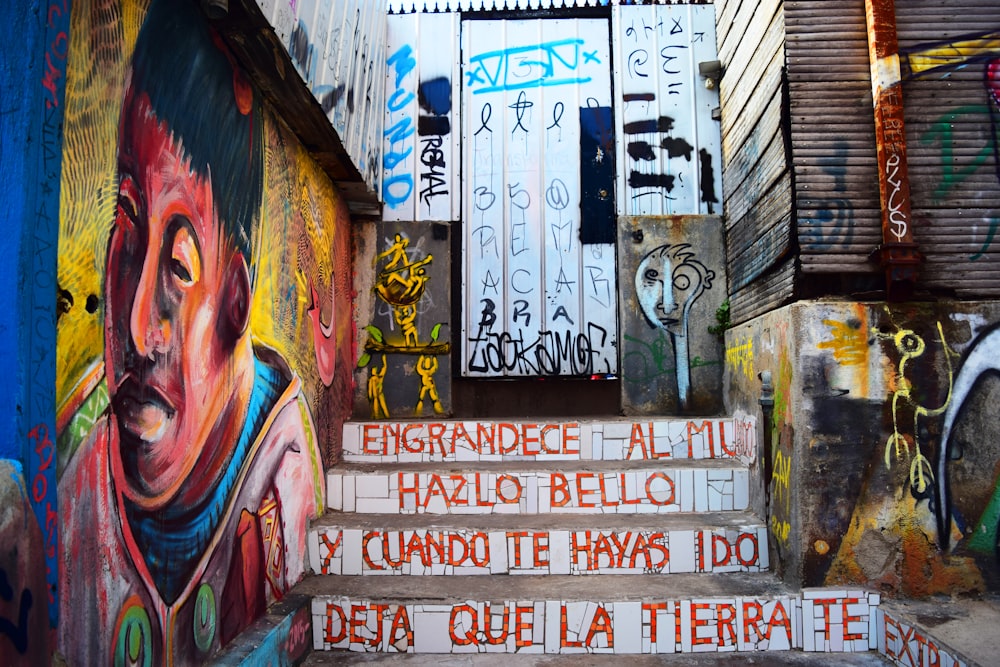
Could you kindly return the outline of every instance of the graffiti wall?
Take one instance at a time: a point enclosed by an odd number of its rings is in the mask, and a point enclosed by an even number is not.
[[[335,444],[351,403],[350,245],[348,209],[332,185],[262,98],[194,3],[155,1],[83,3],[74,10],[70,44],[60,230],[57,411],[59,492],[72,500],[61,508],[59,648],[73,664],[200,662],[230,640],[298,580],[303,571],[306,520],[324,507],[323,463],[339,455]]]
[[[716,325],[716,312],[725,300],[726,282],[721,219],[711,216],[643,216],[619,218],[618,268],[620,274],[622,407],[626,414],[714,414],[721,410],[722,344],[720,337],[709,330]]]
[[[727,358],[738,356],[747,363],[726,369],[729,397],[748,411],[759,411],[764,389],[759,374],[768,372],[773,392],[773,408],[762,429],[765,485],[774,558],[792,579],[807,585],[863,584],[914,596],[997,588],[1000,491],[998,435],[993,407],[999,388],[997,324],[1000,312],[995,304],[963,303],[909,305],[801,303],[733,329],[727,335]]]
[[[362,322],[361,343],[355,367],[355,415],[363,418],[380,419],[451,414],[450,269],[450,226],[436,223],[384,223],[359,226],[356,240],[359,294],[357,301],[359,313],[370,313],[368,323]]]

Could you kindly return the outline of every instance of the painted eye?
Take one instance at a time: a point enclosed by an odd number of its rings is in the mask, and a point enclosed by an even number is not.
[[[645,271],[643,275],[644,279],[652,281],[655,281],[659,279],[659,271],[655,269],[650,268]]]
[[[119,186],[117,201],[116,217],[115,221],[118,226],[129,229],[133,229],[136,225],[138,221],[139,211],[139,202],[140,194],[134,181],[130,176],[124,175],[121,179]]]
[[[191,232],[190,223],[184,218],[178,217],[172,225],[175,229],[171,245],[171,252],[167,266],[172,275],[183,285],[189,286],[200,280],[201,266],[201,258],[196,239]]]
[[[186,266],[179,260],[173,257],[170,262],[170,270],[179,279],[186,283],[192,283],[192,277]]]
[[[690,286],[691,282],[689,277],[682,273],[675,276],[673,283],[675,288],[681,290],[687,290]]]

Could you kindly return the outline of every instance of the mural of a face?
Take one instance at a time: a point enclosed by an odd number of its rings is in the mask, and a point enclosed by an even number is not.
[[[226,442],[225,432],[235,430],[239,411],[233,407],[234,375],[231,360],[235,341],[244,325],[249,288],[245,262],[220,229],[210,179],[199,177],[165,123],[158,120],[145,93],[127,93],[120,126],[118,204],[107,255],[105,340],[108,386],[119,438],[119,452],[129,485],[125,494],[149,507],[172,499],[195,467],[210,474],[220,463],[213,459],[226,455],[225,447],[206,447],[206,442]]]
[[[644,315],[651,325],[678,336],[686,336],[686,316],[692,304],[710,285],[715,273],[696,260],[688,244],[663,245],[648,253],[641,261],[636,272],[635,283],[637,299]]]

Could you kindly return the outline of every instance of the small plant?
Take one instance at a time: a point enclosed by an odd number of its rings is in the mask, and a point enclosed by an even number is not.
[[[708,332],[716,336],[721,339],[724,337],[725,331],[731,327],[730,306],[730,302],[727,298],[715,312],[716,325],[707,327]]]

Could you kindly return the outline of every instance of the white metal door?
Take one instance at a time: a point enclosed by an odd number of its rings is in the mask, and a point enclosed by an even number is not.
[[[603,19],[536,19],[462,22],[463,239],[463,376],[579,376],[617,373],[617,308],[614,242],[614,145],[610,73],[609,24]]]

